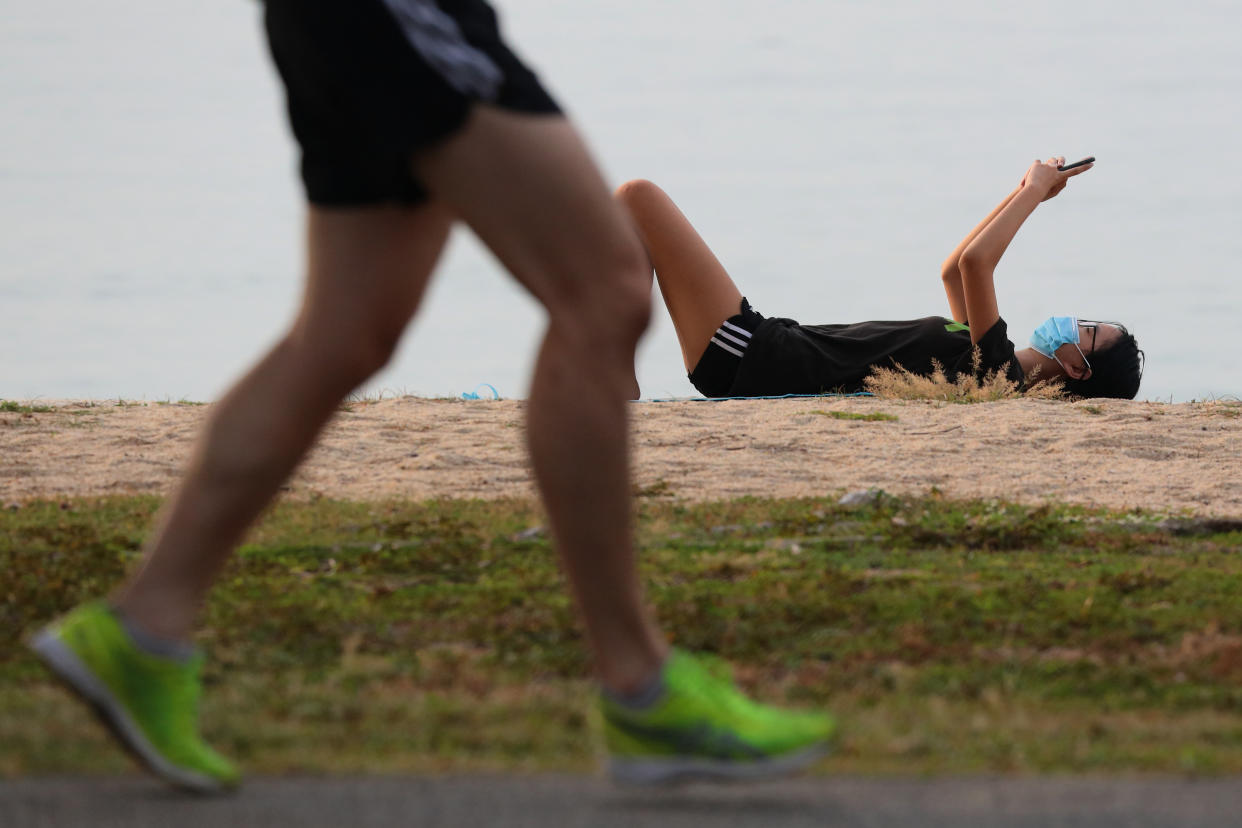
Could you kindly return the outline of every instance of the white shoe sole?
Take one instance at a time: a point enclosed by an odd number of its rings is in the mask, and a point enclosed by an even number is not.
[[[92,707],[102,721],[140,761],[153,772],[176,786],[200,793],[219,793],[228,789],[213,777],[173,765],[150,743],[124,707],[112,693],[59,637],[53,627],[38,633],[27,644],[62,681]]]

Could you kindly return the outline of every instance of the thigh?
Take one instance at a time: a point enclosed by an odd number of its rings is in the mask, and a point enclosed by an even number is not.
[[[618,189],[617,197],[626,207],[635,221],[653,266],[661,293],[677,333],[687,370],[693,370],[722,322],[739,312],[742,295],[723,266],[683,213],[663,190],[648,180],[630,181]]]
[[[643,274],[641,245],[622,210],[615,202],[577,132],[563,116],[518,114],[478,105],[462,131],[434,149],[417,154],[412,163],[434,197],[449,206],[475,232],[509,270],[555,315],[566,309],[591,311],[614,295],[618,280],[632,279],[634,291],[650,292]]]
[[[395,342],[416,310],[445,243],[454,216],[442,205],[432,202],[413,207],[393,205],[347,208],[310,207],[307,231],[307,279],[303,304],[298,322],[300,329],[318,340],[348,344],[359,341]]]

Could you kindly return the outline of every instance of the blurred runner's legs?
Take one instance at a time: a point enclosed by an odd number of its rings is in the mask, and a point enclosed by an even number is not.
[[[500,41],[495,17],[481,0],[267,0],[266,13],[273,54],[289,92],[290,118],[304,153],[302,168],[308,195],[306,286],[300,310],[288,332],[212,409],[180,486],[167,505],[137,571],[116,591],[111,607],[88,603],[38,635],[31,644],[51,668],[99,711],[108,724],[155,772],[184,787],[213,791],[237,782],[237,770],[203,743],[197,732],[200,657],[187,645],[209,589],[240,539],[301,461],[344,397],[385,365],[417,309],[454,220],[463,220],[548,311],[548,327],[529,392],[528,437],[535,478],[547,508],[552,534],[585,625],[602,691],[600,705],[618,778],[654,782],[685,775],[747,776],[786,772],[815,759],[835,729],[830,717],[786,712],[752,703],[684,654],[671,655],[643,600],[632,540],[626,400],[635,397],[634,350],[649,321],[651,265],[630,220],[613,198],[578,135],[530,73]]]
[[[647,322],[650,288],[645,253],[571,126],[563,117],[517,115],[479,106],[461,132],[414,162],[438,201],[421,207],[311,208],[308,225],[308,280],[303,306],[289,333],[214,408],[184,481],[163,519],[142,568],[118,594],[117,608],[138,626],[164,638],[188,638],[209,586],[241,536],[299,462],[344,396],[383,366],[416,308],[445,240],[452,215],[460,216],[549,310],[549,328],[536,365],[530,396],[529,439],[535,475],[548,509],[552,531],[586,620],[603,684],[624,691],[649,679],[663,660],[665,647],[644,609],[631,544],[626,401],[632,392],[634,350]]]

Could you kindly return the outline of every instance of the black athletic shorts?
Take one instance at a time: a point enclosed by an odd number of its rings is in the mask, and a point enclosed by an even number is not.
[[[688,377],[693,386],[706,397],[729,397],[739,367],[753,335],[765,317],[753,310],[747,300],[743,297],[739,313],[724,321],[713,336],[704,353]]]
[[[501,40],[496,13],[482,0],[265,0],[265,24],[272,56],[286,87],[289,118],[302,151],[301,170],[309,201],[324,206],[340,206],[390,202],[413,204],[427,199],[427,192],[410,170],[412,154],[447,137],[463,125],[473,104],[482,102],[518,112],[555,114],[561,111],[533,74]]]

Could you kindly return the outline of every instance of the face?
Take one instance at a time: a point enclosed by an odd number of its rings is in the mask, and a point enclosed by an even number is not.
[[[1056,360],[1065,371],[1066,375],[1074,379],[1088,379],[1091,375],[1090,359],[1095,350],[1106,350],[1120,339],[1122,332],[1118,326],[1109,323],[1079,320],[1079,344],[1063,344],[1055,353]]]

